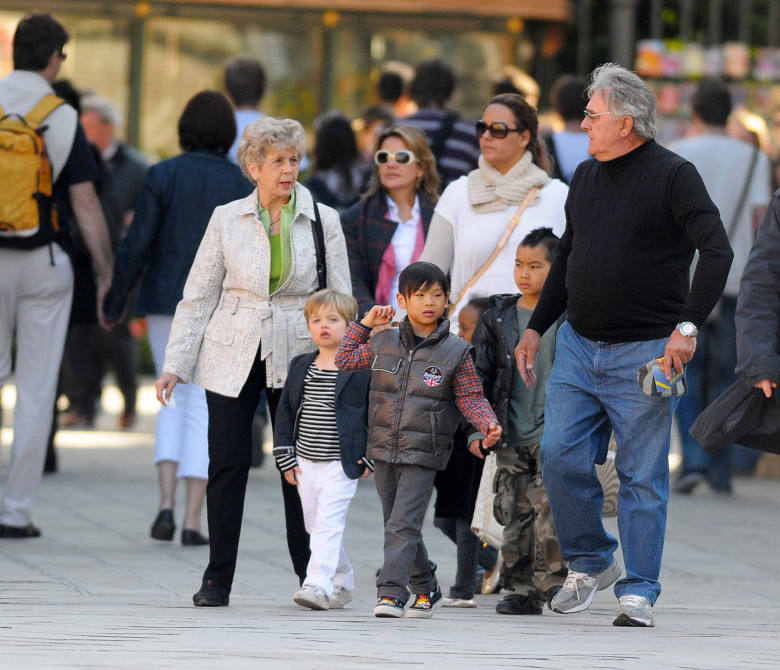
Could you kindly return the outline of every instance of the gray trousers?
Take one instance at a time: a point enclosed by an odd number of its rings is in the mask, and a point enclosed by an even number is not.
[[[17,394],[14,416],[14,435],[9,469],[0,512],[0,524],[23,527],[29,524],[39,492],[48,438],[51,426],[57,383],[70,312],[73,288],[73,273],[69,258],[57,244],[51,246],[54,262],[52,266],[48,246],[30,250],[0,248],[0,387],[10,378],[12,369],[11,348],[14,333],[16,337],[15,379]]]
[[[377,460],[375,464],[375,484],[382,504],[384,523],[384,563],[376,582],[379,597],[390,596],[406,604],[411,594],[429,593],[435,590],[438,584],[435,574],[436,565],[430,561],[423,541],[421,529],[425,513],[431,496],[436,470],[429,468],[405,464],[393,464]]]

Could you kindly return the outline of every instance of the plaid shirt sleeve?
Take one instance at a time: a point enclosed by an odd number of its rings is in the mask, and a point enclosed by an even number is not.
[[[489,403],[484,396],[482,386],[471,356],[467,355],[456,372],[452,384],[452,389],[455,396],[455,403],[461,413],[470,424],[478,429],[485,435],[489,432],[489,426],[492,422],[497,424],[498,420]]]
[[[370,368],[373,360],[370,343],[368,342],[371,330],[359,322],[353,322],[349,325],[340,345],[335,361],[337,368],[350,372]]]

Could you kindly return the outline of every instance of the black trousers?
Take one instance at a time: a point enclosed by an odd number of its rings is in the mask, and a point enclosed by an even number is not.
[[[208,437],[210,462],[207,489],[207,514],[210,542],[210,559],[202,579],[213,579],[230,591],[234,578],[249,469],[251,464],[252,444],[252,422],[262,391],[266,390],[270,414],[273,423],[281,391],[267,388],[265,366],[259,351],[248,378],[238,397],[234,398],[207,391],[206,396],[209,415]],[[287,530],[288,547],[295,571],[301,583],[305,576],[310,554],[308,534],[305,529],[301,503],[296,487],[287,483],[282,476],[285,517]]]

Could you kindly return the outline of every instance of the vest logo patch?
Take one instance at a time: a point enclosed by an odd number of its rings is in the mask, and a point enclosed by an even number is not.
[[[443,373],[437,366],[429,366],[422,372],[422,379],[425,384],[431,387],[439,386],[442,382],[443,378]]]

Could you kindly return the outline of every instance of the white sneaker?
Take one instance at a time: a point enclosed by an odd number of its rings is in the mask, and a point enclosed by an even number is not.
[[[629,594],[620,597],[619,600],[620,605],[616,611],[613,621],[613,626],[640,627],[654,627],[653,605],[647,598],[637,595]]]
[[[452,608],[475,608],[476,604],[473,598],[469,599],[465,599],[454,597],[447,597],[443,598],[441,607]]]
[[[301,589],[294,594],[294,601],[301,606],[316,610],[329,610],[329,600],[324,590],[320,587],[309,584],[304,584]]]
[[[552,600],[550,606],[552,610],[561,613],[574,613],[587,609],[591,604],[596,592],[605,589],[616,581],[621,576],[621,569],[615,560],[602,572],[590,574],[569,570],[566,580],[562,588]]]
[[[329,601],[329,609],[341,609],[353,600],[353,592],[350,590],[340,585],[335,585]]]

